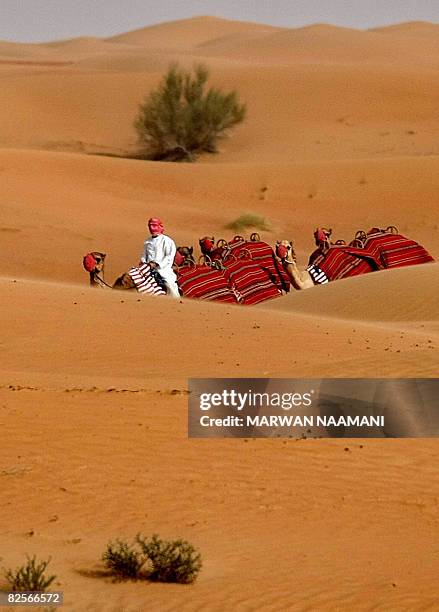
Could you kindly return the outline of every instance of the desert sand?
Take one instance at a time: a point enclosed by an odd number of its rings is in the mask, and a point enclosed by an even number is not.
[[[439,263],[381,272],[294,293],[253,308],[143,297],[135,294],[90,289],[80,259],[89,250],[107,251],[106,279],[111,280],[138,261],[149,215],[160,215],[178,244],[197,245],[199,236],[232,237],[223,226],[247,211],[264,216],[272,225],[263,240],[293,239],[301,266],[313,249],[312,233],[317,224],[333,228],[335,238],[351,239],[357,230],[393,224],[439,258],[439,145],[437,119],[439,88],[439,25],[416,22],[362,32],[323,24],[293,30],[203,17],[145,28],[108,39],[87,38],[38,44],[0,43],[0,249],[1,339],[0,402],[1,565],[9,567],[23,563],[25,553],[51,558],[57,589],[64,591],[67,611],[264,610],[437,610],[437,546],[439,486],[435,468],[436,440],[191,440],[187,438],[187,390],[189,377],[436,377],[439,359]],[[139,103],[175,59],[187,67],[198,61],[209,65],[215,85],[237,88],[248,107],[248,118],[220,147],[220,152],[192,164],[155,163],[123,158],[135,151],[136,136],[132,125]],[[201,550],[204,566],[193,586],[113,582],[102,573],[101,555],[108,540],[140,533],[186,538]]]

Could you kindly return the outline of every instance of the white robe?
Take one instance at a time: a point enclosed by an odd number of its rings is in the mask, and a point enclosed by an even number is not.
[[[170,294],[174,297],[179,298],[180,296],[176,282],[177,278],[172,268],[176,251],[176,246],[173,240],[168,236],[162,234],[146,239],[144,243],[144,251],[141,260],[144,263],[155,262],[158,266],[157,270],[163,278],[170,290]]]

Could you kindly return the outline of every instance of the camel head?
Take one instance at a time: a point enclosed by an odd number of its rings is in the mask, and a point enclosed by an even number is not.
[[[316,246],[323,247],[321,246],[328,247],[330,246],[330,238],[332,234],[332,229],[320,228],[316,228],[315,232],[314,233],[315,242]]]
[[[104,270],[106,254],[105,253],[93,251],[84,256],[83,261],[83,265],[86,271],[90,272],[99,273]]]
[[[104,280],[99,276],[102,272],[102,277],[103,277],[104,271],[106,254],[101,252],[94,251],[85,255],[83,259],[83,266],[86,271],[90,273],[90,286],[102,286]]]
[[[208,255],[214,250],[215,246],[215,240],[213,236],[209,237],[210,236],[206,236],[202,238],[199,241],[200,248],[203,255]]]
[[[282,263],[286,262],[287,263],[296,262],[296,255],[294,250],[292,241],[285,240],[281,240],[276,242],[275,251],[277,256],[281,259]]]
[[[195,264],[195,260],[193,256],[193,247],[183,246],[177,247],[176,254],[174,260],[174,265],[178,267],[184,266],[192,264]]]

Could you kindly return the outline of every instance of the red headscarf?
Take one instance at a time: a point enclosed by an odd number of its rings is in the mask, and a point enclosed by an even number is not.
[[[158,218],[150,218],[148,222],[148,228],[152,235],[156,235],[165,233],[164,232],[164,227],[162,221]]]
[[[315,239],[316,245],[329,241],[330,235],[331,237],[332,230],[328,230],[325,228],[317,228],[314,233],[314,237]]]

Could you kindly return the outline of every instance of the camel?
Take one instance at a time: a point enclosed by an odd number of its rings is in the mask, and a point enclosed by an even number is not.
[[[130,275],[126,272],[116,279],[113,285],[109,285],[105,280],[104,276],[105,272],[105,262],[106,254],[101,252],[93,251],[84,256],[83,263],[85,270],[89,272],[90,280],[90,286],[94,287],[116,289],[121,289],[128,290],[136,288]]]
[[[341,240],[331,244],[328,237],[318,243],[318,247],[311,256],[306,271],[298,268],[292,241],[284,240],[276,242],[276,254],[281,260],[282,266],[289,277],[294,288],[298,290],[308,289],[320,284],[324,284],[337,279],[371,272],[381,268],[373,256],[366,251],[362,252],[362,244],[357,237],[348,246]],[[331,264],[336,259],[337,274],[332,271]],[[340,254],[343,249],[343,266],[340,265]]]
[[[104,288],[104,287],[111,288],[111,286],[106,283],[104,279],[104,275],[105,263],[106,254],[101,252],[93,251],[84,256],[83,261],[83,266],[85,270],[89,272],[90,282],[90,286]]]
[[[107,288],[121,290],[136,290],[137,288],[132,277],[129,272],[125,272],[116,279],[112,285],[108,284],[104,279],[106,254],[101,252],[94,251],[87,254],[83,260],[83,267],[89,272],[90,278],[90,284],[92,287]],[[195,263],[193,256],[193,247],[182,246],[184,247],[178,247],[175,259],[175,265],[182,266]]]
[[[222,239],[218,240],[215,246],[215,240],[213,236],[206,236],[198,240],[199,244],[202,255],[212,261],[217,260],[221,260],[225,255],[228,251],[230,247],[226,240]]]
[[[177,272],[178,268],[183,267],[189,265],[195,265],[196,263],[195,259],[193,255],[193,247],[186,246],[177,247],[176,255],[175,255],[173,267],[175,272]]]
[[[315,284],[310,274],[307,270],[299,270],[297,263],[292,241],[284,240],[276,241],[276,254],[281,260],[283,268],[288,275],[294,288],[297,290],[301,290],[311,288]]]
[[[294,287],[299,290],[311,288],[316,284],[322,284],[335,280],[385,269],[411,265],[417,265],[434,261],[434,259],[422,245],[400,234],[395,226],[389,226],[385,229],[373,228],[366,232],[358,230],[353,241],[347,245],[341,239],[334,243],[330,242],[331,230],[317,229],[314,235],[318,247],[311,256],[307,270],[298,269],[292,241],[276,241],[276,253],[280,260]]]
[[[199,243],[200,249],[202,254],[210,256],[210,254],[213,250],[215,247],[215,238],[212,236],[203,236],[205,237],[199,239]]]

